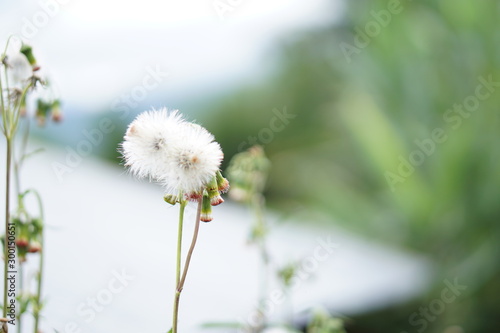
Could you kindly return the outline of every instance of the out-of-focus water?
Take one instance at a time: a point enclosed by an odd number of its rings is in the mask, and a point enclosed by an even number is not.
[[[64,151],[49,147],[46,151],[32,157],[27,163],[22,175],[22,187],[36,188],[42,195],[46,213],[46,266],[43,292],[47,300],[42,327],[44,331],[104,333],[109,332],[166,332],[169,328],[172,309],[177,221],[178,209],[163,202],[161,187],[133,181],[123,170],[84,156],[78,163]],[[333,311],[347,315],[408,299],[426,287],[430,270],[429,262],[417,256],[398,252],[356,237],[337,228],[318,228],[312,220],[277,222],[278,216],[269,215],[269,221],[276,224],[269,238],[269,249],[276,264],[283,265],[291,261],[300,262],[293,290],[293,309],[297,312],[320,304]],[[199,238],[181,301],[180,326],[184,332],[201,332],[199,324],[217,321],[245,321],[252,316],[258,293],[259,269],[257,250],[246,243],[253,217],[247,208],[228,202],[214,208],[214,222],[201,225]],[[289,307],[284,300],[270,304],[270,317],[277,320],[286,316]],[[188,247],[193,228],[194,208],[188,208],[186,213],[184,250]],[[272,275],[268,294],[271,301],[281,289]],[[65,165],[68,172],[55,172]],[[4,187],[4,177],[0,177],[0,188]],[[42,144],[35,141],[31,147],[36,148]],[[0,175],[6,171],[1,163]],[[4,200],[3,190],[0,195],[0,203]],[[0,154],[6,152],[1,144]]]

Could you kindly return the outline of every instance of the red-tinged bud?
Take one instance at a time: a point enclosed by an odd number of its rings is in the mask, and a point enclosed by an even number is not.
[[[63,115],[59,113],[57,114],[53,113],[52,116],[52,120],[57,123],[61,122],[63,118],[62,116]]]
[[[29,243],[30,242],[26,239],[24,238],[20,238],[16,240],[16,245],[21,248],[26,247],[28,247]]]
[[[51,116],[53,121],[59,123],[57,122],[61,122],[63,118],[59,100],[55,100],[52,104]]]
[[[208,198],[209,196],[211,206],[216,206],[224,202],[224,201],[220,195],[220,194],[217,189],[213,190],[207,190]]]
[[[21,100],[19,114],[21,117],[25,117],[27,114],[26,96],[25,94]]]
[[[216,174],[216,180],[218,188],[218,191],[221,193],[225,193],[229,190],[230,184],[229,186],[229,181],[225,178],[222,175],[219,169]]]
[[[217,191],[218,189],[216,178],[216,176],[215,176],[207,183],[206,188],[206,189],[208,192],[213,191]]]
[[[41,246],[38,242],[34,242],[30,244],[29,243],[28,252],[31,253],[37,253],[41,251]]]
[[[200,218],[200,221],[205,222],[211,222],[213,219],[214,218],[210,215],[202,214]]]
[[[38,98],[37,103],[37,107],[35,115],[36,118],[39,126],[43,126],[45,125],[47,116],[51,110],[52,106],[52,103],[48,103]]]
[[[199,191],[201,192],[193,192],[186,194],[186,199],[193,202],[197,202],[202,199],[203,195],[203,192]]]
[[[224,202],[223,198],[219,195],[218,195],[214,197],[212,197],[210,198],[210,202],[211,206],[216,206]]]
[[[212,213],[211,202],[209,197],[207,193],[203,194],[202,205],[200,220],[203,222],[209,222],[213,220]]]
[[[206,191],[210,200],[210,204],[213,206],[219,205],[225,201],[222,199],[218,190],[218,186],[217,184],[216,177],[213,177],[212,179],[207,185]]]

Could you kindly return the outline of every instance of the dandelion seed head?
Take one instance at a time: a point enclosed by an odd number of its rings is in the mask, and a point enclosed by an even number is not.
[[[223,158],[223,154],[220,145],[214,141],[214,136],[200,125],[188,122],[183,118],[177,110],[169,112],[166,108],[155,110],[142,113],[129,125],[121,149],[126,165],[132,173],[139,177],[161,182],[165,187],[167,193],[176,194],[180,191],[186,193],[199,192],[216,173]]]

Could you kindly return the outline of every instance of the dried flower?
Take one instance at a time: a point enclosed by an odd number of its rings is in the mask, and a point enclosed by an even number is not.
[[[223,154],[219,144],[214,141],[214,136],[201,126],[186,121],[177,110],[169,112],[166,108],[158,110],[148,111],[141,114],[129,125],[123,142],[121,146],[121,151],[125,161],[125,165],[130,168],[131,172],[141,178],[145,177],[163,183],[166,189],[166,193],[176,195],[181,192],[190,197],[198,198],[208,183],[214,178],[222,160]]]

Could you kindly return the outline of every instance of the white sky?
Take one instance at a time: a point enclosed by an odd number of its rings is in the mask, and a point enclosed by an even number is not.
[[[68,103],[91,111],[106,108],[122,94],[129,92],[142,81],[146,74],[146,67],[159,67],[162,71],[169,72],[169,76],[149,94],[165,96],[165,100],[198,95],[212,91],[251,76],[266,62],[264,57],[277,37],[286,35],[304,28],[322,25],[341,14],[341,7],[337,0],[269,0],[191,0],[183,1],[149,0],[136,1],[124,0],[60,0],[20,1],[8,0],[0,4],[1,43],[5,41],[9,34],[22,34],[35,48],[39,61],[58,85],[60,93]],[[227,11],[222,19],[214,7],[215,3],[234,4],[231,11]],[[35,26],[36,32],[29,28],[31,23]]]

